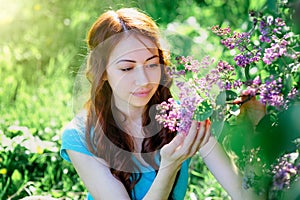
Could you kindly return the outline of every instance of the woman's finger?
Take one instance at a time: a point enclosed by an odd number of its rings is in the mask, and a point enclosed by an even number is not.
[[[184,141],[185,136],[182,134],[177,134],[172,140],[169,144],[167,144],[162,148],[160,153],[162,157],[163,156],[170,156],[175,152],[176,152],[179,147],[180,149]]]
[[[198,123],[198,132],[199,132],[195,143],[192,148],[190,153],[191,156],[195,154],[199,149],[207,143],[211,135],[210,127],[210,123],[211,124],[209,119],[206,120]]]
[[[190,149],[196,138],[198,133],[197,128],[197,121],[192,121],[192,123],[188,134],[185,138],[182,145],[174,154],[174,156],[177,156],[188,155],[190,151]]]
[[[195,138],[193,143],[190,148],[189,152],[189,156],[193,156],[198,150],[200,147],[203,140],[204,135],[206,130],[205,129],[205,122],[198,122],[197,125],[197,133],[196,138]]]
[[[211,123],[209,119],[208,118],[205,122],[205,133],[203,139],[202,137],[202,141],[199,147],[199,149],[207,143],[211,135]]]

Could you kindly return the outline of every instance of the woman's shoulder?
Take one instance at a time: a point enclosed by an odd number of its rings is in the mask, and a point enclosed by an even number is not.
[[[61,148],[61,152],[60,150],[61,155],[65,160],[70,161],[69,157],[68,156],[66,150],[71,150],[89,155],[93,154],[88,150],[85,135],[85,125],[87,113],[86,111],[83,111],[79,113],[63,128],[61,140],[62,141]]]
[[[75,115],[75,116],[63,129],[63,133],[67,131],[72,130],[79,132],[83,132],[84,134],[85,130],[85,126],[87,117],[87,111],[85,110],[83,110],[81,111]]]

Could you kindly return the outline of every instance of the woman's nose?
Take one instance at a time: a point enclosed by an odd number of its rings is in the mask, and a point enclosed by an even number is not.
[[[135,84],[138,86],[142,86],[147,85],[149,81],[148,78],[147,74],[145,70],[144,66],[138,66],[137,68],[136,66],[135,80]]]

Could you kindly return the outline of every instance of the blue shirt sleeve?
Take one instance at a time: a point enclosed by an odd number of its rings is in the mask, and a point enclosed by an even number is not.
[[[62,158],[69,162],[71,162],[66,150],[71,150],[88,155],[93,156],[93,154],[89,151],[85,142],[82,138],[80,134],[76,129],[67,129],[63,131],[62,138],[62,145],[60,150],[60,154]]]

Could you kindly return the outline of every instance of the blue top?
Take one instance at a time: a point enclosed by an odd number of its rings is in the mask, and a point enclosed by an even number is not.
[[[62,145],[60,150],[60,154],[62,158],[69,162],[71,162],[66,150],[71,150],[82,153],[87,155],[94,156],[88,149],[86,144],[85,137],[85,130],[86,112],[81,112],[66,126],[62,134]],[[142,164],[137,163],[140,168],[141,173],[141,177],[138,183],[134,187],[132,192],[132,196],[134,200],[139,200],[143,198],[151,186],[156,176],[156,173],[154,169],[150,167],[150,171],[148,166],[146,169],[148,170],[144,170],[145,166],[141,165]],[[190,160],[191,159],[187,159],[182,165],[178,179],[172,195],[175,200],[183,200],[186,192],[188,181],[188,171]],[[87,200],[93,200],[92,196],[88,192]]]

